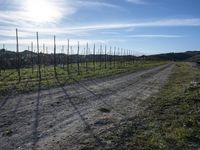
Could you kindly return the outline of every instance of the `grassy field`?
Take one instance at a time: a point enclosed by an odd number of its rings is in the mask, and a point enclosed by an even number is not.
[[[100,67],[100,63],[96,63],[95,66],[95,71],[92,63],[88,63],[88,71],[86,71],[85,64],[85,63],[80,64],[80,74],[77,74],[77,65],[75,64],[71,64],[69,65],[69,69],[70,73],[68,74],[66,70],[67,70],[67,66],[66,65],[63,69],[61,65],[56,68],[57,72],[57,78],[58,78],[61,85],[74,82],[75,81],[69,78],[73,78],[79,81],[85,79],[92,78],[109,76],[125,72],[134,71],[155,67],[163,64],[167,62],[155,61],[143,61],[139,62],[135,62],[134,64],[131,62],[126,62],[122,65],[119,61],[116,65],[108,63],[105,69],[105,63],[101,63]],[[32,68],[21,69],[21,80],[19,83],[18,78],[18,73],[13,69],[7,70],[1,72],[0,81],[0,96],[6,95],[12,93],[21,93],[33,91],[38,89],[39,80],[38,75],[38,69],[39,68],[35,67],[32,73]],[[54,74],[54,70],[53,66],[49,66],[47,67],[41,67],[41,75],[42,77],[40,82],[41,88],[41,89],[45,89],[50,87],[54,87],[58,86],[58,84]]]
[[[131,118],[122,123],[116,128],[99,137],[106,143],[104,149],[113,149],[117,150],[128,149],[185,149],[199,149],[200,147],[200,109],[200,86],[195,83],[199,83],[200,79],[200,69],[193,67],[189,64],[185,63],[177,63],[174,67],[173,72],[165,86],[162,88],[160,93],[155,98],[155,96],[145,101],[145,105],[149,104],[149,105],[145,112],[133,118]],[[102,146],[98,148],[102,150]]]

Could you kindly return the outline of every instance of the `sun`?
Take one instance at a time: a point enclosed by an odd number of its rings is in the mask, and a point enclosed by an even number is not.
[[[24,4],[25,10],[25,16],[28,17],[29,20],[33,22],[39,23],[52,22],[57,20],[60,16],[59,8],[57,8],[56,4],[55,4],[49,0],[26,0]]]

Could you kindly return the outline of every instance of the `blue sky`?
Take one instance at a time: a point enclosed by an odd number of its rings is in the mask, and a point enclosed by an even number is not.
[[[98,47],[100,44],[132,50],[134,54],[150,54],[185,51],[190,50],[200,50],[200,46],[199,42],[200,36],[200,0],[0,0],[0,44],[5,44],[8,49],[15,50],[15,28],[19,28],[20,44],[20,50],[23,50],[29,46],[32,40],[35,45],[35,32],[39,31],[40,41],[40,45],[44,44],[49,47],[49,51],[51,51],[53,43],[53,35],[56,34],[58,49],[63,45],[67,45],[67,39],[70,39],[70,43],[73,49],[76,50],[78,40],[83,48],[87,43],[92,47],[93,43],[96,43]]]

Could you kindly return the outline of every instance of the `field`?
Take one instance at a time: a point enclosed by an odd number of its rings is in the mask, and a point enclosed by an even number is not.
[[[90,63],[87,64],[87,71],[85,63],[80,63],[80,70],[78,74],[77,69],[77,64],[69,64],[69,74],[67,71],[67,65],[63,66],[60,66],[62,65],[56,67],[57,72],[57,76],[55,77],[59,79],[61,85],[69,83],[74,83],[75,81],[79,81],[84,79],[102,77],[109,76],[120,73],[145,69],[157,66],[165,63],[167,62],[161,61],[139,61],[134,63],[130,61],[122,62],[124,63],[118,62],[117,61],[115,65],[114,62],[109,63],[108,61],[105,65],[105,62],[95,62],[95,67],[94,69],[94,64],[90,62]],[[46,89],[51,87],[55,87],[57,86],[55,78],[54,67],[52,66],[42,66],[41,69],[41,79],[39,78],[38,71],[38,66],[36,66],[32,69],[33,68],[27,68],[21,69],[21,79],[19,82],[18,77],[18,73],[16,69],[12,69],[6,70],[1,72],[0,81],[0,96],[5,95],[9,93],[22,93],[39,90],[38,89],[38,84],[40,79],[40,88],[42,89]],[[106,67],[104,66],[107,65]]]

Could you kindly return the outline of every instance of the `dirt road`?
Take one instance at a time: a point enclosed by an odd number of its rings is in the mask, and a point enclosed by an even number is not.
[[[156,93],[166,80],[170,73],[173,66],[172,64],[168,64],[148,70],[140,71],[134,73],[122,74],[107,78],[97,79],[79,82],[75,84],[63,86],[46,90],[40,90],[40,86],[38,83],[38,91],[30,94],[24,94],[10,97],[0,101],[0,149],[4,150],[9,149],[80,149],[89,142],[94,141],[96,143],[103,144],[99,136],[111,128],[118,124],[123,120],[136,115],[146,107],[140,104],[143,100]],[[59,79],[55,79],[58,85],[59,85]]]

